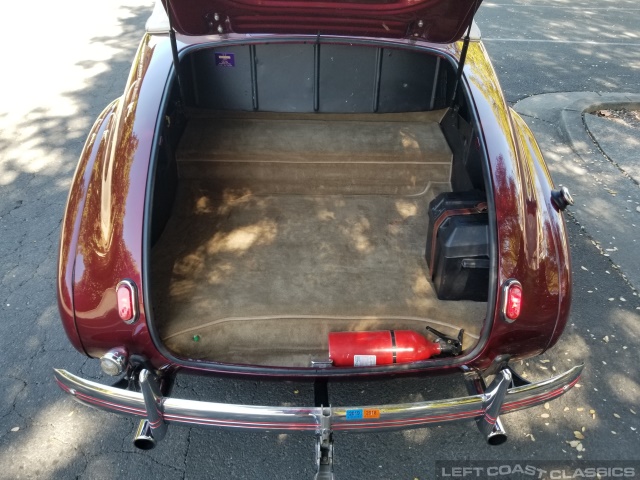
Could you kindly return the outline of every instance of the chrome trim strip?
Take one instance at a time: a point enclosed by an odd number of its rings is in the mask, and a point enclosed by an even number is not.
[[[191,426],[251,429],[277,431],[307,431],[315,434],[322,425],[322,419],[326,414],[326,407],[287,407],[242,405],[197,401],[165,397],[161,400],[164,422]],[[428,425],[435,425],[455,421],[485,418],[489,399],[485,394],[449,399],[411,403],[330,408],[331,424],[333,431],[373,431],[412,428]],[[144,418],[148,415],[142,393],[133,392],[83,379],[61,369],[54,369],[56,380],[62,390],[72,395],[77,401],[106,411]],[[533,384],[507,389],[500,414],[527,408],[548,401],[565,393],[577,383],[584,365],[579,365],[559,375]]]

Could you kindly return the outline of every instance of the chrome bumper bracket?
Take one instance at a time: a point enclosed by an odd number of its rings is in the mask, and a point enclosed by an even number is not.
[[[158,382],[151,372],[144,368],[139,375],[139,382],[142,392],[151,434],[156,441],[160,441],[165,437],[167,429],[167,425],[164,419],[163,404],[163,399]]]
[[[321,407],[321,414],[319,423],[319,427],[316,433],[316,473],[313,480],[334,480],[333,467],[333,434],[331,424],[331,408],[325,407]]]
[[[465,371],[465,381],[468,392],[472,395],[482,395],[484,399],[483,404],[484,415],[475,420],[480,431],[485,437],[488,443],[492,445],[498,445],[504,443],[507,439],[507,435],[500,419],[499,414],[502,409],[508,389],[513,383],[513,378],[518,375],[508,368],[497,371],[494,379],[488,388],[487,388],[483,378],[478,372],[471,370]]]

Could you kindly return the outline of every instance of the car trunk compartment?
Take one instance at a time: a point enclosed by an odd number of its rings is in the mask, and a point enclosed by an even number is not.
[[[256,56],[258,71],[216,67],[216,54],[222,49],[199,50],[186,58],[188,109],[167,110],[155,172],[151,253],[149,257],[151,323],[156,339],[178,358],[233,364],[284,367],[310,367],[312,360],[328,359],[328,333],[344,331],[412,330],[429,337],[427,325],[453,338],[464,328],[463,350],[469,351],[480,339],[486,315],[487,302],[438,300],[425,257],[430,201],[441,192],[482,186],[482,179],[469,178],[470,143],[475,132],[468,107],[430,109],[428,103],[440,105],[449,92],[450,65],[426,54],[370,47],[342,45],[322,45],[321,65],[374,59],[380,68],[371,68],[380,83],[373,96],[358,102],[345,101],[363,77],[346,69],[345,78],[336,83],[335,77],[309,70],[319,79],[315,112],[305,85],[290,84],[296,100],[279,103],[267,93],[281,87],[263,73],[279,63],[283,54],[304,54],[299,63],[304,71],[309,45],[240,46],[224,49],[235,54],[233,65],[241,67],[243,56]],[[432,80],[409,107],[417,73]],[[245,96],[246,91],[254,92],[253,111]],[[290,55],[285,66],[289,69],[297,63]]]

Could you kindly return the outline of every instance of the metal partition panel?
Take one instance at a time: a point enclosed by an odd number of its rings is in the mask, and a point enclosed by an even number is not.
[[[258,110],[263,111],[286,112],[313,112],[315,75],[314,46],[307,44],[272,44],[270,45],[256,45],[256,71],[258,102]]]
[[[324,112],[350,112],[355,113],[372,112],[377,102],[376,79],[378,72],[376,59],[377,59],[378,48],[337,45],[320,45],[319,90],[319,111]]]
[[[431,97],[433,86],[437,57],[424,54],[419,52],[390,49],[383,49],[378,112],[426,111],[430,109]]]
[[[219,110],[234,110],[249,111],[253,110],[251,63],[250,46],[230,46],[222,48],[202,50],[195,52],[193,60],[193,76],[195,84],[195,105],[200,108]]]
[[[434,88],[435,75],[440,69],[440,77],[446,73],[448,63],[442,61],[438,70],[437,57],[421,52],[365,46],[326,44],[262,44],[223,47],[195,52],[190,60],[194,87],[194,100],[197,107],[216,110],[249,111],[351,113],[425,111],[443,106],[433,95],[439,99],[443,92]]]

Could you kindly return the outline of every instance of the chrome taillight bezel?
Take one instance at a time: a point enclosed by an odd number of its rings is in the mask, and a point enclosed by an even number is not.
[[[134,323],[138,320],[139,316],[139,306],[138,291],[137,287],[133,281],[128,279],[123,279],[117,284],[115,288],[116,296],[116,304],[118,301],[118,291],[122,286],[128,289],[131,295],[132,317],[128,320],[121,319],[124,323],[129,325]]]
[[[500,307],[502,319],[508,323],[512,323],[516,321],[518,317],[514,318],[513,319],[507,316],[507,310],[509,294],[510,289],[515,286],[519,287],[522,293],[524,293],[521,283],[517,280],[512,278],[505,281],[502,286],[501,293]],[[522,313],[522,306],[520,312],[518,316]]]

